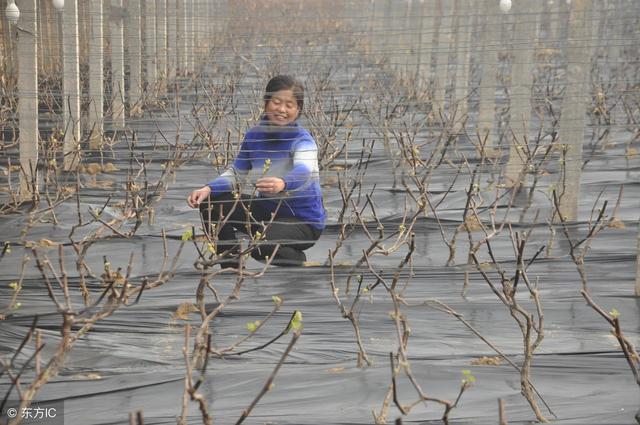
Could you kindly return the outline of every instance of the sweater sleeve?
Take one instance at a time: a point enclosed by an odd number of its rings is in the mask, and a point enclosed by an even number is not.
[[[293,156],[293,167],[291,171],[285,175],[283,179],[285,183],[285,190],[295,190],[301,187],[311,179],[313,173],[318,173],[317,152],[317,147],[313,139],[309,139],[305,138],[295,144]]]
[[[220,193],[231,192],[242,177],[246,176],[251,168],[251,163],[246,140],[241,144],[241,148],[232,165],[227,168],[222,174],[206,185],[211,188],[211,192],[215,194]]]

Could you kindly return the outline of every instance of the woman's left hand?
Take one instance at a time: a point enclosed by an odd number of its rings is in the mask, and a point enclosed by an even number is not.
[[[285,186],[285,183],[283,179],[275,177],[263,177],[258,179],[256,183],[256,188],[261,192],[267,194],[276,194],[284,190]]]

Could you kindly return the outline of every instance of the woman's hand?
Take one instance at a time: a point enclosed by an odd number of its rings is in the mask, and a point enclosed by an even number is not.
[[[285,186],[285,183],[283,179],[275,177],[263,177],[258,179],[256,183],[256,188],[261,192],[267,194],[276,194],[284,190]]]
[[[202,187],[202,188],[195,190],[188,196],[187,201],[188,205],[192,208],[197,208],[203,201],[207,200],[211,192],[211,187],[207,186]]]

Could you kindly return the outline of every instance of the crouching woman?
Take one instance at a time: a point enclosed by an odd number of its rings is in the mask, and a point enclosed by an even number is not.
[[[223,259],[220,266],[237,268],[239,247],[236,231],[252,235],[261,241],[251,254],[254,259],[265,262],[269,257],[273,264],[281,266],[300,266],[306,261],[305,250],[313,246],[320,236],[325,226],[325,217],[318,171],[317,146],[310,133],[297,122],[304,105],[304,90],[302,85],[290,76],[281,75],[273,78],[268,82],[264,95],[264,113],[258,125],[250,129],[246,134],[233,164],[218,177],[203,187],[192,192],[186,201],[193,208],[199,208],[207,232],[213,239],[217,237],[216,250]],[[241,192],[247,184],[252,185],[251,194]]]

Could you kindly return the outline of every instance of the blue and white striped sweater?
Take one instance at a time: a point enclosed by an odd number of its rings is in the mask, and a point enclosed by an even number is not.
[[[233,191],[237,188],[253,187],[258,179],[265,176],[282,178],[285,183],[284,191],[274,195],[259,194],[260,203],[267,211],[276,212],[280,216],[295,217],[317,229],[323,229],[325,225],[325,215],[320,184],[317,154],[317,146],[310,133],[296,122],[284,127],[271,125],[265,119],[257,126],[252,128],[246,133],[239,152],[232,165],[219,176],[208,184],[214,194]]]

